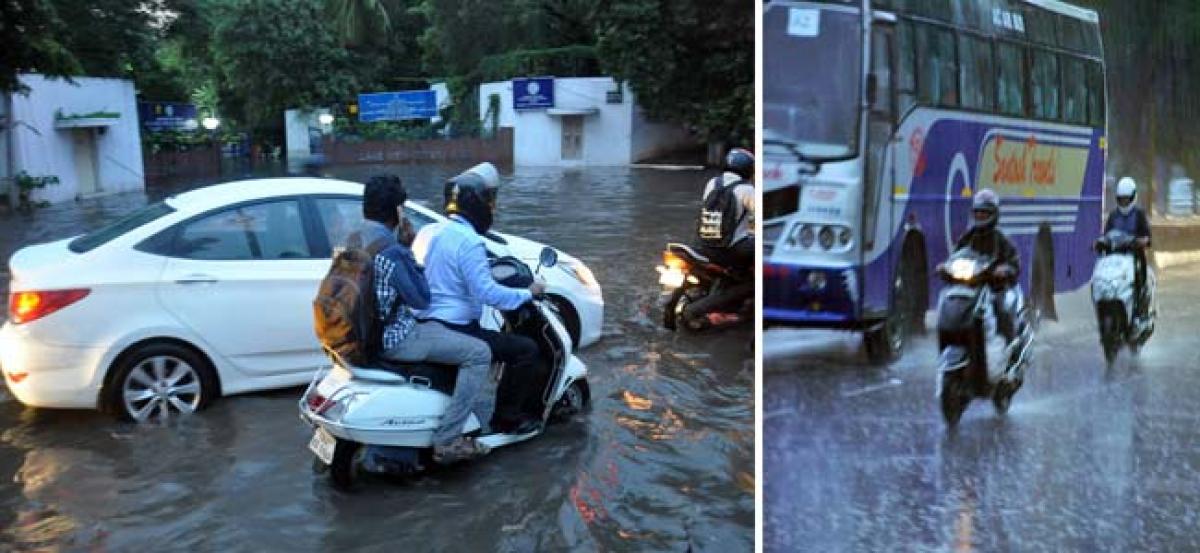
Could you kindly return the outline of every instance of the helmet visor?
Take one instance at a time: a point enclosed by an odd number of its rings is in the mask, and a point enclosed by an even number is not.
[[[973,209],[973,218],[976,223],[985,223],[989,221],[993,215],[992,211],[988,209]]]
[[[1119,206],[1123,207],[1127,207],[1131,204],[1133,200],[1132,196],[1119,196],[1116,198]]]

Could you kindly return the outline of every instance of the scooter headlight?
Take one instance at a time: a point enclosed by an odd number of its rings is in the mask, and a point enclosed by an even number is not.
[[[956,259],[951,262],[949,268],[949,273],[955,280],[966,281],[970,279],[976,275],[977,264],[974,260],[968,259]]]

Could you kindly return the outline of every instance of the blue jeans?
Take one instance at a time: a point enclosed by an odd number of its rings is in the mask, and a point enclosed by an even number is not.
[[[450,329],[437,322],[425,321],[417,324],[409,335],[397,346],[384,352],[383,356],[390,360],[409,363],[426,362],[460,366],[455,387],[450,402],[433,437],[433,445],[447,445],[463,434],[463,427],[470,413],[474,410],[482,425],[489,419],[476,405],[481,390],[487,381],[492,357],[488,344],[477,338]]]

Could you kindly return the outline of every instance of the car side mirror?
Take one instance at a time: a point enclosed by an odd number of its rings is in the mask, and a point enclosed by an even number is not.
[[[550,247],[543,247],[539,256],[539,264],[543,267],[552,267],[557,264],[558,258],[556,250]]]

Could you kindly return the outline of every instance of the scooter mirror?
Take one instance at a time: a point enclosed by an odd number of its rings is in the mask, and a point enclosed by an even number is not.
[[[552,267],[557,264],[558,258],[556,250],[546,246],[541,252],[539,258],[539,264],[544,267]]]

